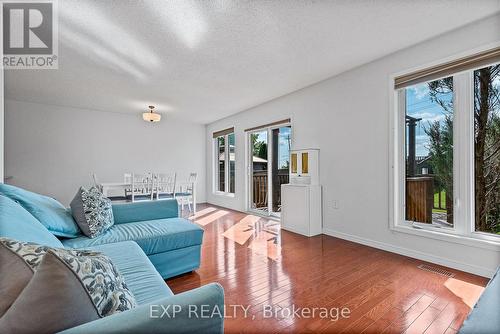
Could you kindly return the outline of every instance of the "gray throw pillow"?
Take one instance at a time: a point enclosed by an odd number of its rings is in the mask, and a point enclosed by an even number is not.
[[[0,333],[54,333],[98,319],[98,314],[87,294],[74,274],[53,254],[46,253],[32,279],[0,320]]]
[[[85,188],[81,187],[70,204],[73,217],[84,234],[90,238],[94,238],[101,234],[112,226],[114,223],[111,201],[101,193],[98,187],[94,186],[87,190]]]
[[[9,309],[12,304],[27,285],[33,276],[34,271],[49,247],[27,242],[20,242],[10,239],[4,238],[0,238],[0,317]]]
[[[99,318],[131,309],[137,305],[134,297],[127,287],[121,275],[108,257],[98,252],[82,250],[53,249],[43,246],[6,239],[0,239],[0,244],[17,256],[18,260],[35,273],[0,319],[0,333],[53,333],[85,323]]]

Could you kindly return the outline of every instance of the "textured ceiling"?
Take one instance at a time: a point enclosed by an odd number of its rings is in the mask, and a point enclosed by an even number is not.
[[[59,2],[59,70],[12,70],[5,73],[6,97],[11,99],[90,109],[139,114],[150,104],[154,104],[163,115],[203,123],[208,123],[288,93],[375,59],[493,14],[500,9],[499,0],[448,0],[310,1],[303,0],[267,1],[208,0],[204,1],[99,1],[65,0]]]

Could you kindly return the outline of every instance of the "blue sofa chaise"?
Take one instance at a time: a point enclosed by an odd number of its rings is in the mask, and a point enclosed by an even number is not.
[[[115,218],[115,225],[99,237],[91,239],[79,234],[72,238],[55,236],[40,219],[45,216],[50,222],[51,228],[57,229],[57,223],[67,224],[57,219],[68,219],[67,210],[54,200],[16,187],[0,184],[0,237],[32,242],[58,248],[76,248],[100,251],[110,257],[123,276],[128,286],[135,297],[139,306],[131,310],[104,318],[66,330],[67,333],[136,333],[140,332],[157,333],[223,333],[223,317],[205,318],[193,318],[189,311],[189,305],[212,307],[223,310],[224,296],[222,287],[217,284],[211,284],[176,295],[169,288],[164,279],[199,268],[203,229],[188,221],[178,217],[178,207],[175,200],[133,203],[112,205]],[[152,304],[157,309],[171,305],[180,305],[181,311],[175,318],[151,317]]]

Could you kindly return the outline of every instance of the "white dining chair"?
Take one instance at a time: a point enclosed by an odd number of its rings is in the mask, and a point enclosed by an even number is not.
[[[154,190],[156,200],[165,199],[170,199],[176,197],[175,191],[176,187],[176,172],[172,173],[159,173],[155,174],[154,181]]]
[[[138,200],[153,200],[153,177],[151,173],[143,174],[135,173],[131,173],[131,184],[130,191],[125,190],[127,200],[134,202]],[[124,178],[125,184],[129,182],[125,180],[127,177],[126,175]]]
[[[132,189],[132,173],[124,173],[123,178],[123,183],[127,185],[124,189],[124,194],[126,199],[131,199]]]
[[[181,183],[179,185],[179,190],[176,194],[176,198],[181,206],[181,210],[184,211],[184,205],[187,204],[189,212],[193,212],[191,204],[195,205],[194,204],[194,194],[196,183],[197,177],[197,173],[190,173],[187,182]]]
[[[132,184],[132,173],[124,173],[124,183]]]

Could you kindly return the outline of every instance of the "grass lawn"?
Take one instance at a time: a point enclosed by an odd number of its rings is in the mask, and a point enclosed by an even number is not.
[[[441,191],[441,205],[439,205],[439,194],[438,192],[434,193],[434,207],[437,207],[446,208],[446,193],[443,189],[443,191]],[[434,212],[444,212],[447,210],[438,210]]]

